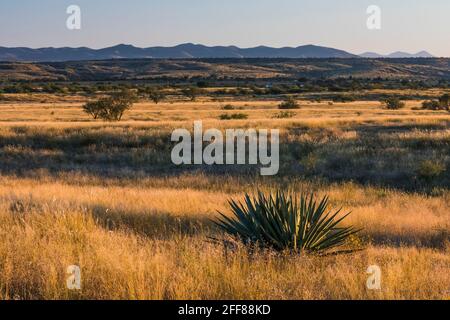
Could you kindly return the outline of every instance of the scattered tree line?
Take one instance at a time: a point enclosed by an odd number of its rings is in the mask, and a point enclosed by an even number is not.
[[[47,82],[35,82],[21,81],[0,83],[0,93],[22,93],[77,94],[91,95],[93,94],[114,92],[124,88],[136,91],[138,95],[144,96],[151,94],[150,99],[159,102],[163,99],[154,93],[167,90],[194,100],[199,95],[206,92],[206,88],[214,88],[208,91],[208,95],[219,96],[229,95],[234,96],[247,96],[280,95],[314,93],[335,93],[338,100],[340,93],[357,92],[362,90],[385,89],[411,89],[450,88],[450,80],[409,80],[405,79],[365,78],[342,77],[331,79],[309,79],[305,78],[291,79],[227,79],[223,80],[217,79],[166,79],[152,80],[146,83],[141,83],[136,81],[78,82],[65,82],[61,81]],[[349,94],[340,96],[345,99]]]

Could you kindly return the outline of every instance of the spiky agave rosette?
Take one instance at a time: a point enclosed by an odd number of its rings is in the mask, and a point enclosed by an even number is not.
[[[329,210],[329,199],[326,195],[319,203],[313,194],[309,195],[301,194],[299,197],[279,191],[274,196],[258,192],[256,198],[246,194],[244,202],[229,200],[233,215],[231,218],[220,212],[221,218],[214,222],[228,234],[246,244],[271,248],[278,251],[289,251],[297,253],[316,253],[320,254],[337,250],[344,245],[349,238],[360,231],[350,227],[342,227],[341,223],[350,213],[340,216],[342,209],[335,211]]]

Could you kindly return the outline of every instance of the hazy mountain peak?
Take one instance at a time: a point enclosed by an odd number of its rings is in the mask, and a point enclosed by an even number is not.
[[[390,54],[386,55],[379,54],[375,52],[366,52],[362,54],[358,55],[365,58],[431,58],[435,57],[426,51],[421,51],[417,53],[413,54],[401,51],[397,51]]]

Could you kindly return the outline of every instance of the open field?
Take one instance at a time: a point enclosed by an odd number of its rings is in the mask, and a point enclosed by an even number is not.
[[[377,101],[361,101],[338,103],[299,101],[301,107],[287,118],[280,118],[279,101],[247,99],[216,101],[202,97],[196,102],[137,103],[119,124],[94,121],[81,111],[82,98],[46,96],[47,101],[34,101],[3,101],[0,108],[0,299],[448,299],[450,293],[450,112],[418,110],[422,101],[408,100],[405,109],[396,111],[384,110]],[[280,256],[270,252],[249,253],[241,246],[231,251],[209,241],[209,237],[220,237],[220,232],[210,220],[217,218],[217,211],[228,212],[227,200],[258,189],[269,191],[276,188],[330,195],[333,205],[353,212],[347,223],[364,229],[356,242],[365,246],[365,250],[350,254],[324,257],[310,256]],[[280,172],[276,177],[260,177],[258,168],[247,166],[208,167],[204,166],[176,167],[170,160],[172,130],[178,128],[192,129],[193,121],[202,119],[204,128],[254,128],[281,129]],[[71,291],[66,288],[66,267],[79,264],[82,272],[82,291]],[[373,291],[366,289],[367,267],[378,264],[382,271],[382,291]],[[249,119],[224,121],[218,118],[224,114],[244,113]],[[444,169],[436,174],[426,172],[423,164],[431,162]],[[225,105],[232,105],[234,110],[224,110]]]

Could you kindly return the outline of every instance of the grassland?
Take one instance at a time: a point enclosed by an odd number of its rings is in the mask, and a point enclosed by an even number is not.
[[[408,101],[405,109],[396,111],[382,109],[379,102],[364,101],[338,103],[299,101],[301,107],[286,118],[279,118],[278,101],[213,101],[202,97],[196,102],[137,103],[119,124],[94,121],[81,112],[82,97],[35,96],[36,101],[4,101],[0,108],[0,299],[447,299],[450,294],[450,113],[443,111],[418,111],[421,101]],[[228,212],[227,199],[242,197],[243,193],[276,188],[329,194],[333,205],[353,212],[347,223],[365,229],[356,241],[366,249],[352,254],[326,257],[277,255],[270,252],[249,253],[241,246],[231,251],[208,240],[221,235],[210,220],[217,216],[216,210]],[[281,167],[279,175],[273,178],[260,178],[258,168],[245,166],[217,167],[176,167],[170,163],[170,134],[174,128],[192,128],[193,120],[202,119],[205,128],[264,128],[281,130]],[[66,288],[66,267],[75,264],[82,269],[82,291],[71,291]],[[373,291],[366,289],[367,267],[378,264],[382,270],[382,291]],[[249,115],[245,120],[218,120],[223,113],[241,113]],[[430,161],[446,169],[436,174],[427,174],[425,163]],[[229,103],[234,110],[224,110]]]

